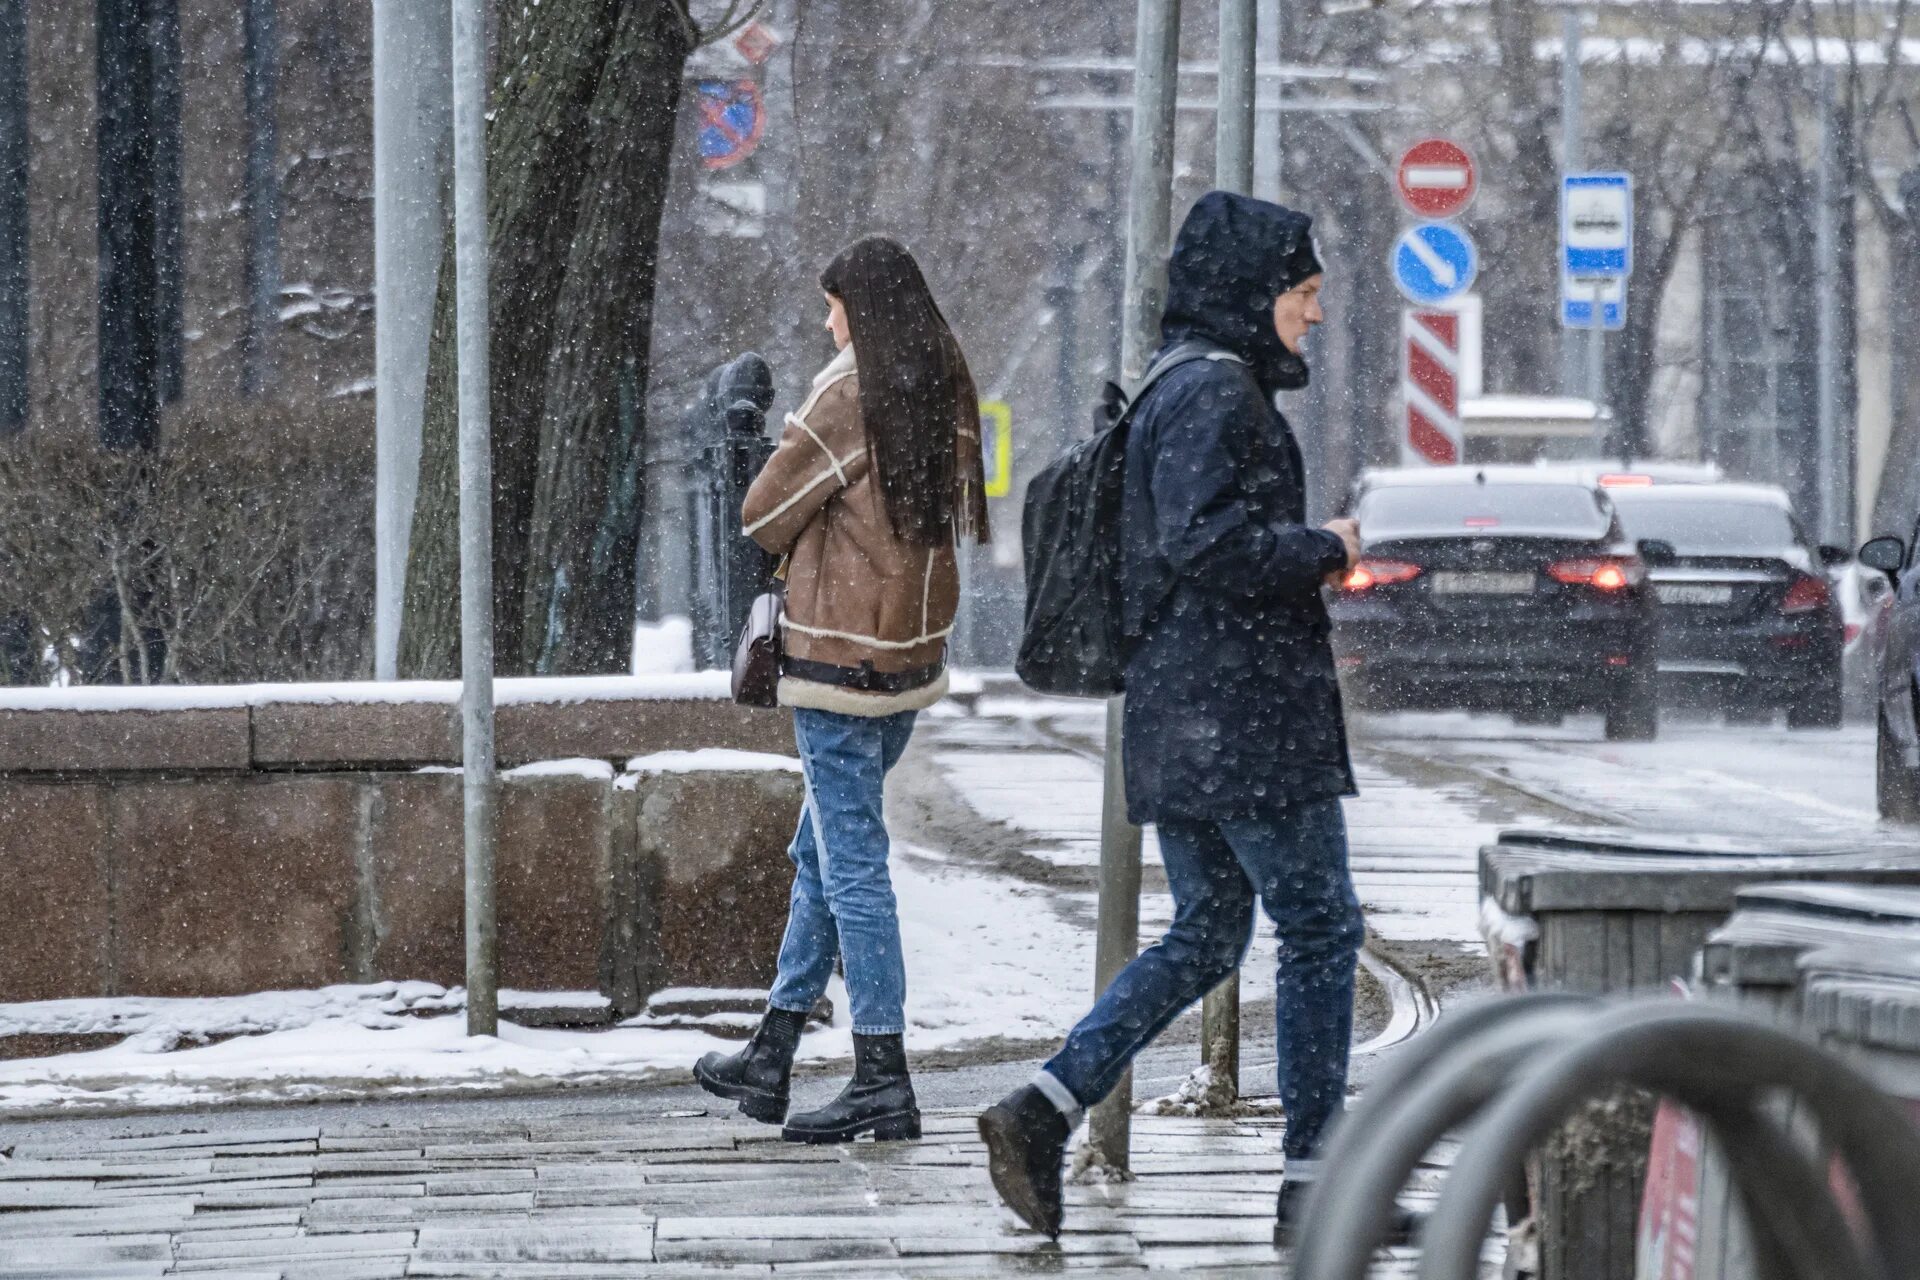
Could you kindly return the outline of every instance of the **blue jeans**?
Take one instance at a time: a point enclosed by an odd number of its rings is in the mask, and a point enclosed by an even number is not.
[[[888,870],[889,841],[883,818],[884,780],[908,744],[918,713],[905,712],[886,717],[857,717],[809,709],[794,710],[796,738],[805,779],[806,802],[789,854],[796,867],[777,980],[768,998],[772,1008],[809,1012],[823,995],[838,955],[842,955],[855,1033],[863,1035],[887,1035],[904,1033],[905,968],[895,899]]]
[[[1273,818],[1221,821],[1168,821],[1157,824],[1161,852],[1177,910],[1167,934],[1123,969],[1045,1068],[1085,1108],[1106,1097],[1135,1056],[1182,1012],[1227,977],[1241,961],[1251,940],[1256,895],[1274,924],[1280,945],[1276,979],[1278,1085],[1287,1120],[1283,1149],[1290,1159],[1310,1159],[1345,1097],[1357,953],[1364,938],[1364,922],[1349,874],[1344,819],[1338,799],[1294,805]]]

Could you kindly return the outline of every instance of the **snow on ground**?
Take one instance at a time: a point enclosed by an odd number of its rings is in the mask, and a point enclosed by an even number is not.
[[[1557,728],[1517,727],[1504,717],[1445,713],[1398,713],[1361,718],[1363,731],[1373,741],[1466,766],[1554,796],[1605,821],[1652,828],[1754,836],[1825,836],[1843,833],[1878,839],[1874,789],[1874,741],[1870,725],[1818,731],[1791,731],[1777,725],[1725,726],[1710,720],[1672,715],[1664,717],[1656,741],[1645,743],[1604,742],[1597,717],[1576,717]]]
[[[628,1026],[596,1031],[522,1028],[503,1022],[498,1038],[467,1038],[463,1016],[414,1016],[463,1008],[463,993],[424,983],[387,983],[207,1000],[111,999],[0,1006],[0,1034],[111,1032],[131,1035],[115,1047],[57,1057],[0,1062],[0,1112],[64,1108],[157,1108],[436,1092],[640,1082],[681,1075],[706,1051],[734,1052],[739,1044],[697,1031]],[[1092,935],[1059,919],[1051,896],[969,870],[928,849],[902,848],[893,870],[909,969],[909,1045],[918,1053],[998,1039],[1054,1040],[1069,1027],[1092,971]],[[839,979],[831,989],[836,1025],[805,1036],[802,1061],[843,1060],[851,1056],[851,1018]],[[598,1002],[595,994],[523,1000],[506,992],[503,1005]],[[239,1037],[200,1047],[175,1048],[209,1036]]]
[[[1398,776],[1362,752],[1355,763],[1361,795],[1345,803],[1356,885],[1372,929],[1385,938],[1477,942],[1477,853],[1495,837],[1499,824],[1485,820],[1470,788],[1416,784]],[[1062,744],[1047,750],[986,732],[966,732],[957,725],[940,725],[937,761],[955,788],[981,816],[1036,838],[1027,854],[1061,867],[1096,868],[1099,862],[1102,782],[1100,763],[1088,755],[1098,722],[1082,716],[1052,741]],[[1143,898],[1143,925],[1162,926],[1172,913],[1165,894]],[[1143,834],[1143,863],[1157,866],[1161,855],[1151,826]],[[1018,705],[1017,718],[1042,720],[1041,708],[1061,705],[1035,701]]]

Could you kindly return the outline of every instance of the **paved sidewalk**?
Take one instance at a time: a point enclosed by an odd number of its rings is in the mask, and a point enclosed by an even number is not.
[[[73,1159],[71,1147],[22,1142],[0,1166],[0,1278],[120,1279],[196,1274],[278,1280],[372,1280],[387,1277],[645,1277],[694,1275],[982,1276],[1062,1271],[1176,1270],[1186,1275],[1281,1274],[1270,1236],[1273,1195],[1281,1173],[1279,1121],[1135,1117],[1136,1182],[1071,1186],[1068,1230],[1057,1246],[1027,1232],[992,1200],[971,1111],[930,1111],[922,1143],[807,1148],[780,1142],[776,1131],[727,1113],[561,1114],[524,1123],[411,1127],[342,1123],[302,1129],[263,1115],[261,1128],[209,1134],[177,1129],[92,1143],[90,1159]],[[1424,1170],[1415,1191],[1431,1189],[1436,1171]]]

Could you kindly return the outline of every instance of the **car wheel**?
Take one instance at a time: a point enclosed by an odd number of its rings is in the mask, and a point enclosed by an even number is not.
[[[1902,822],[1920,821],[1920,781],[1902,760],[1898,744],[1890,732],[1883,711],[1877,721],[1876,786],[1879,813],[1885,819]]]
[[[1837,679],[1829,678],[1803,686],[1787,705],[1787,724],[1789,729],[1833,729],[1841,727],[1844,717],[1843,689]]]
[[[1658,711],[1655,685],[1650,675],[1634,675],[1621,684],[1606,708],[1604,732],[1607,741],[1652,741],[1657,737]]]

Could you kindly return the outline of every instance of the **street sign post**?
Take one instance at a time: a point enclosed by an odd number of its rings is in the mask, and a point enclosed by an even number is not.
[[[1403,311],[1403,426],[1400,449],[1404,466],[1443,466],[1464,461],[1463,432],[1460,410],[1460,316],[1455,312],[1409,309]]]
[[[1470,238],[1460,229],[1445,223],[1424,223],[1406,230],[1395,244],[1391,261],[1396,285],[1409,302],[1422,308],[1442,304],[1467,292],[1473,284],[1478,268],[1477,251]]]
[[[1457,217],[1471,204],[1477,188],[1477,173],[1470,153],[1457,144],[1443,138],[1428,138],[1414,144],[1402,156],[1396,171],[1396,186],[1403,205],[1421,219],[1438,220]]]
[[[1632,271],[1633,195],[1631,175],[1623,172],[1566,173],[1562,179],[1560,230],[1561,252],[1561,319],[1563,326],[1588,329],[1588,394],[1597,420],[1605,400],[1604,331],[1625,327],[1625,284]]]

